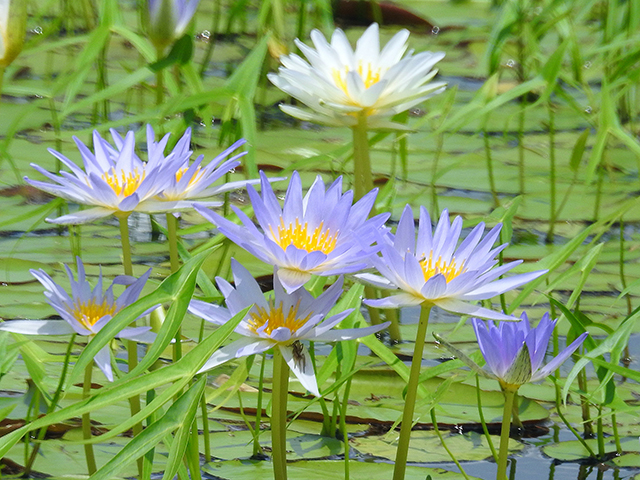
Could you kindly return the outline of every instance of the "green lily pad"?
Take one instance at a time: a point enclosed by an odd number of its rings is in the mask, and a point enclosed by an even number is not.
[[[203,471],[207,473],[226,480],[238,480],[273,479],[273,468],[270,461],[245,460],[243,461],[211,462],[203,466]],[[344,478],[344,461],[335,461],[323,460],[321,461],[303,461],[288,463],[287,468],[288,477],[292,480],[326,480],[330,478]],[[388,480],[393,475],[393,465],[382,463],[372,463],[356,461],[349,461],[350,478],[354,480]],[[407,466],[405,480],[424,480],[429,474],[434,478],[446,480],[460,480],[464,478],[461,474],[437,468],[426,468]],[[479,480],[475,477],[469,477],[473,480]]]

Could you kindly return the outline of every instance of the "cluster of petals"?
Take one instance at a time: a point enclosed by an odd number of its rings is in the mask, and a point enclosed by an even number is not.
[[[62,171],[55,175],[35,164],[31,166],[54,183],[24,178],[28,183],[47,192],[74,202],[93,207],[46,221],[61,224],[78,224],[88,222],[114,214],[127,216],[132,212],[158,213],[185,209],[192,206],[192,199],[201,198],[236,188],[240,182],[235,182],[216,187],[211,185],[238,165],[241,154],[222,162],[232,151],[244,142],[238,141],[202,169],[202,156],[190,163],[191,152],[190,148],[191,130],[187,130],[171,152],[165,157],[164,153],[169,137],[168,133],[157,143],[152,127],[147,125],[147,145],[148,159],[146,163],[136,154],[134,132],[130,131],[122,138],[116,130],[111,130],[114,146],[104,139],[95,130],[93,134],[94,153],[75,136],[74,139],[82,157],[84,169],[79,167],[65,156],[53,150],[48,150],[68,168],[71,172]]]
[[[184,33],[196,10],[200,0],[148,0],[148,13],[147,32],[154,45],[162,48],[172,43]]]
[[[386,231],[384,224],[389,215],[381,214],[367,218],[374,204],[377,191],[373,190],[353,205],[353,191],[342,192],[342,177],[337,178],[327,189],[319,175],[303,198],[301,181],[297,172],[293,172],[282,208],[266,176],[261,172],[261,197],[251,185],[247,187],[259,228],[240,209],[234,208],[243,225],[238,225],[196,203],[195,208],[208,220],[215,224],[222,233],[234,242],[263,261],[278,268],[276,275],[286,290],[290,292],[299,288],[314,275],[325,276],[353,273],[369,266],[369,258],[379,247],[371,245]]]
[[[63,320],[14,320],[0,323],[0,330],[23,334],[44,335],[61,335],[76,334],[90,337],[96,334],[121,310],[137,300],[150,274],[150,269],[138,279],[128,276],[117,276],[109,287],[103,292],[103,281],[101,272],[96,285],[93,289],[87,280],[83,262],[77,258],[77,281],[70,267],[65,266],[71,287],[70,295],[43,270],[30,270],[31,274],[45,287],[45,294],[49,303]],[[121,330],[115,337],[148,343],[154,342],[155,334],[150,331],[150,327],[134,327]],[[105,346],[99,351],[94,360],[110,382],[113,376],[109,346]],[[126,285],[124,292],[116,299],[113,293],[113,285]],[[139,318],[156,308],[156,306],[141,314]]]
[[[485,322],[473,318],[473,325],[480,349],[486,361],[489,372],[484,371],[486,376],[497,379],[501,384],[503,388],[515,390],[521,385],[526,383],[544,379],[560,366],[584,341],[589,333],[583,333],[550,362],[543,366],[549,340],[558,320],[551,320],[549,314],[545,313],[536,327],[531,328],[527,314],[523,313],[519,322],[502,322],[496,325],[492,322]]]
[[[320,396],[311,358],[307,350],[300,344],[300,340],[331,342],[355,339],[377,332],[387,327],[388,323],[368,327],[351,329],[333,329],[354,310],[348,309],[325,319],[328,313],[333,308],[342,292],[343,282],[342,276],[316,299],[302,287],[288,294],[280,282],[277,275],[274,275],[274,286],[272,298],[266,299],[258,284],[249,271],[236,261],[232,259],[232,265],[235,287],[223,279],[218,277],[217,284],[225,299],[226,307],[197,300],[190,301],[189,312],[215,324],[221,325],[246,307],[254,305],[247,315],[234,330],[242,337],[215,352],[207,361],[200,371],[207,371],[231,359],[263,352],[272,348],[279,348],[287,364],[304,387],[316,396]]]
[[[445,82],[430,82],[438,71],[432,67],[444,57],[444,53],[423,52],[413,55],[412,50],[406,53],[409,34],[408,30],[400,30],[380,52],[378,24],[373,23],[358,41],[354,52],[345,34],[341,29],[335,29],[330,44],[319,30],[313,30],[310,34],[315,50],[296,39],[296,44],[308,61],[295,54],[286,55],[279,58],[283,65],[276,74],[268,74],[270,81],[280,89],[306,105],[311,111],[282,104],[281,109],[286,113],[299,119],[331,125],[346,125],[352,127],[358,122],[357,116],[362,113],[366,115],[369,128],[405,128],[390,121],[389,117],[408,109],[444,90]]]
[[[497,267],[497,256],[507,245],[493,246],[499,236],[501,225],[497,225],[483,237],[484,223],[478,224],[458,246],[463,220],[458,216],[451,223],[447,210],[443,211],[434,231],[426,208],[421,207],[417,235],[411,206],[406,205],[394,236],[389,234],[381,244],[380,256],[371,256],[371,262],[382,276],[367,274],[357,275],[363,280],[385,289],[398,289],[403,292],[380,299],[365,300],[366,304],[381,308],[396,308],[423,304],[434,305],[454,313],[498,320],[516,320],[512,317],[468,302],[488,299],[518,287],[542,275],[547,271],[538,271],[499,278],[522,261],[513,261]]]

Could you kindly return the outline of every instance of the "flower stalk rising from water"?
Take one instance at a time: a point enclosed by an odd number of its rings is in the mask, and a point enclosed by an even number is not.
[[[372,256],[371,261],[382,277],[369,274],[359,274],[360,278],[384,289],[398,289],[403,292],[385,298],[364,300],[367,305],[382,308],[399,308],[405,306],[421,306],[421,312],[412,360],[394,469],[393,480],[400,480],[404,478],[421,364],[430,311],[433,305],[457,314],[473,315],[500,320],[516,320],[511,316],[468,303],[477,300],[488,299],[517,287],[545,273],[540,271],[498,279],[521,262],[516,261],[498,267],[496,257],[507,245],[493,246],[499,235],[501,225],[495,226],[483,239],[484,223],[477,225],[462,243],[458,244],[462,228],[462,219],[457,217],[450,223],[448,212],[444,210],[436,227],[432,231],[431,220],[425,208],[421,207],[417,235],[412,209],[406,205],[394,236],[388,234],[381,242],[381,256]]]
[[[91,338],[96,334],[121,310],[137,300],[152,270],[149,270],[138,279],[127,276],[116,276],[109,287],[103,291],[103,280],[101,272],[96,285],[93,289],[87,279],[84,266],[80,258],[77,258],[77,281],[70,267],[65,266],[71,289],[70,295],[43,270],[30,270],[31,274],[45,287],[45,294],[49,303],[62,319],[38,320],[14,320],[0,323],[0,330],[23,334],[42,335],[61,335],[76,334]],[[150,343],[155,339],[155,334],[150,331],[150,327],[123,328],[115,337],[118,338]],[[94,360],[109,382],[114,380],[111,364],[110,347],[107,345],[100,350]],[[114,295],[113,290],[114,285],[127,285],[126,289],[117,299]],[[139,318],[150,312],[146,311]]]
[[[247,316],[235,329],[241,338],[220,349],[211,356],[199,372],[204,372],[231,359],[259,353],[274,349],[274,369],[272,401],[273,411],[272,422],[273,465],[275,478],[286,479],[286,431],[289,370],[293,372],[304,388],[316,396],[320,396],[311,356],[301,341],[330,342],[357,339],[377,332],[387,327],[388,323],[363,328],[345,329],[333,329],[354,310],[349,309],[327,318],[328,312],[333,308],[342,292],[343,281],[342,277],[318,297],[314,297],[302,287],[288,294],[276,274],[274,277],[274,290],[271,298],[265,298],[258,284],[247,269],[232,259],[232,265],[235,287],[220,277],[216,279],[220,290],[225,298],[227,308],[197,300],[191,300],[189,312],[213,323],[223,324],[246,307],[253,305]]]
[[[463,353],[439,336],[435,337],[474,371],[486,377],[496,379],[499,383],[505,397],[505,402],[502,423],[497,480],[506,480],[509,438],[514,399],[517,392],[521,385],[546,378],[576,351],[584,341],[589,333],[583,333],[550,362],[543,365],[549,341],[556,326],[557,320],[551,320],[549,314],[545,313],[536,327],[532,329],[527,315],[523,313],[519,322],[502,322],[498,325],[473,318],[472,322],[481,352],[486,361],[487,369],[482,369]]]
[[[389,214],[383,214],[367,219],[375,201],[376,191],[372,191],[353,205],[353,192],[342,193],[342,181],[341,176],[326,189],[322,179],[318,176],[306,195],[302,197],[302,186],[298,173],[294,171],[286,194],[283,207],[281,207],[267,177],[261,172],[262,197],[249,184],[247,188],[260,229],[240,209],[233,208],[244,226],[239,226],[219,215],[196,204],[195,208],[208,220],[215,224],[225,236],[263,261],[277,267],[276,276],[289,293],[299,288],[314,275],[327,276],[355,272],[367,267],[369,256],[377,251],[377,247],[371,246],[380,235]]]

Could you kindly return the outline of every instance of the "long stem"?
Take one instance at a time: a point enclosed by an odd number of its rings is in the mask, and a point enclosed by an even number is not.
[[[508,450],[511,422],[511,418],[515,393],[516,391],[506,387],[503,391],[505,399],[501,431],[497,477],[497,480],[506,480],[506,474],[508,455]]]
[[[177,236],[178,219],[171,213],[167,213],[166,216],[168,241],[169,245],[171,270],[172,273],[176,272],[180,267],[180,262],[178,250],[178,234]],[[179,326],[175,336],[175,342],[173,348],[173,361],[175,362],[182,358],[182,350],[181,346],[182,328]]]
[[[479,416],[484,434],[491,451],[493,457],[495,462],[498,463],[498,455],[493,444],[485,419],[482,407],[481,398],[481,391],[479,381],[479,375],[476,375],[476,397],[478,409]]]
[[[88,443],[84,445],[85,456],[89,475],[93,475],[97,470],[95,458],[93,449],[93,445]],[[91,393],[92,374],[93,362],[85,368],[85,372],[83,386],[83,399],[89,397]],[[83,439],[88,440],[92,438],[91,426],[90,413],[86,413],[82,415],[82,423]]]
[[[356,201],[361,198],[373,188],[373,182],[370,161],[367,122],[367,117],[363,112],[358,115],[358,124],[352,128],[353,132],[354,164],[354,200]]]
[[[449,455],[452,460],[456,465],[466,480],[470,480],[468,476],[463,468],[451,450],[447,446],[443,436],[440,431],[438,425],[435,411],[435,407],[433,407],[430,412],[433,427],[442,445],[445,450]]]
[[[490,188],[491,193],[493,200],[494,208],[498,208],[500,205],[499,199],[496,188],[494,174],[492,158],[492,153],[490,145],[488,133],[485,126],[482,131],[483,137],[484,147],[487,167],[488,177]]]
[[[275,479],[282,480],[287,480],[286,453],[286,437],[287,405],[289,374],[289,369],[278,347],[274,348],[273,369],[272,410],[271,426],[272,436],[272,459]]]
[[[129,239],[128,216],[118,216],[120,229],[120,233],[123,256],[123,267],[125,275],[133,276],[133,272],[130,241]],[[132,340],[127,340],[126,345],[127,351],[128,371],[132,371],[138,364],[138,360],[137,343]],[[129,398],[130,410],[132,417],[139,412],[141,408],[139,395],[135,395]],[[136,436],[142,432],[142,423],[137,423],[132,427],[133,435]],[[143,469],[143,460],[142,457],[138,459],[138,467],[139,477],[142,477]],[[129,325],[135,327],[135,321]]]
[[[344,445],[344,476],[345,480],[350,480],[350,475],[349,461],[350,459],[350,448],[348,434],[346,426],[346,418],[352,378],[354,377],[350,377],[345,384],[345,389],[342,402],[340,416],[340,429],[342,434]]]
[[[262,449],[259,442],[260,427],[262,420],[262,405],[264,382],[264,377],[266,361],[266,355],[264,352],[261,356],[261,360],[260,375],[259,379],[257,401],[254,432],[253,445],[253,457],[257,458],[262,452]]]
[[[201,480],[202,478],[200,464],[199,441],[197,424],[197,420],[194,418],[191,428],[191,435],[188,441],[188,445],[189,467],[190,474],[189,478],[192,480]]]
[[[164,69],[159,69],[156,73],[156,105],[159,106],[163,104],[164,100]],[[163,58],[164,54],[164,48],[157,48],[156,53],[156,58],[158,62]]]
[[[556,173],[555,168],[556,164],[555,149],[555,111],[552,103],[548,101],[549,119],[549,152],[550,170],[549,174],[550,192],[550,212],[549,229],[546,238],[546,242],[551,244],[553,243],[556,218]]]
[[[405,475],[411,429],[412,429],[414,408],[416,401],[425,340],[431,307],[431,305],[423,304],[421,310],[414,350],[405,400],[405,405],[402,418],[401,428],[395,462],[393,480],[403,480]]]
[[[65,354],[65,358],[57,387],[52,400],[48,408],[47,413],[48,414],[53,412],[58,404],[59,400],[61,396],[68,369],[70,356],[74,345],[76,334],[74,333],[71,337]],[[42,427],[38,433],[37,438],[38,442],[36,443],[26,464],[23,474],[24,477],[28,477],[37,456],[41,443],[40,443],[44,438],[48,427]]]

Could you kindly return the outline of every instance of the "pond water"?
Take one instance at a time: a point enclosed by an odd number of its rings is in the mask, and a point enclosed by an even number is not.
[[[548,295],[589,318],[589,332],[601,341],[638,306],[640,270],[640,218],[637,149],[637,108],[634,95],[627,96],[632,120],[621,125],[628,137],[611,133],[597,168],[592,168],[602,127],[617,133],[616,124],[606,124],[602,77],[611,69],[602,51],[601,13],[595,2],[559,2],[576,22],[568,27],[581,51],[567,50],[560,63],[564,73],[552,81],[560,86],[543,102],[547,86],[542,80],[534,86],[523,114],[521,94],[490,107],[482,116],[472,116],[492,100],[517,89],[520,72],[516,31],[501,31],[506,43],[499,44],[494,26],[505,21],[505,11],[480,1],[458,2],[407,0],[397,3],[439,26],[438,30],[411,27],[411,49],[446,51],[438,77],[448,83],[448,91],[411,111],[407,121],[413,131],[407,134],[381,133],[371,137],[374,183],[381,189],[378,211],[389,210],[396,221],[406,203],[463,216],[466,232],[481,220],[491,225],[506,219],[509,243],[503,261],[525,259],[518,272],[552,267],[547,279],[525,294],[507,293],[506,304],[536,320],[552,307]],[[134,83],[130,75],[146,64],[131,33],[139,30],[135,2],[121,2],[121,25],[110,30],[108,48],[83,63],[93,36],[78,17],[71,20],[79,28],[60,30],[58,8],[50,5],[30,14],[27,48],[5,74],[0,121],[0,319],[48,318],[54,315],[28,268],[41,268],[63,282],[62,264],[72,262],[69,232],[42,221],[65,206],[23,185],[22,176],[37,177],[29,162],[54,172],[58,165],[46,149],[53,148],[80,162],[72,134],[89,144],[92,129],[140,130],[145,122],[157,122],[176,139],[187,125],[194,127],[193,150],[208,160],[220,152],[219,137],[242,130],[242,122],[225,121],[238,112],[231,94],[207,100],[207,107],[189,99],[198,89],[193,78],[214,39],[214,52],[201,80],[204,91],[220,88],[256,45],[257,6],[249,5],[245,14],[232,19],[230,5],[222,14],[230,23],[230,34],[208,35],[218,2],[202,2],[194,27],[194,60],[167,70],[167,98],[164,106],[155,107],[155,79],[149,71]],[[639,384],[616,375],[616,421],[623,448],[620,456],[607,455],[601,462],[587,457],[558,416],[553,382],[521,387],[520,415],[527,428],[522,439],[514,431],[509,478],[520,480],[608,479],[640,478]],[[328,181],[343,172],[350,187],[350,132],[347,128],[324,127],[287,118],[276,105],[286,98],[261,76],[250,103],[255,106],[259,129],[240,132],[249,137],[252,160],[271,176],[297,169],[307,187],[319,173]],[[207,389],[213,460],[202,467],[205,478],[246,479],[272,475],[270,462],[251,463],[251,438],[246,425],[255,419],[260,368],[265,360],[265,378],[271,379],[271,357],[226,365],[212,373]],[[395,433],[389,430],[402,412],[402,383],[392,369],[361,345],[348,411],[352,479],[391,478]],[[443,395],[435,412],[447,443],[470,477],[494,479],[496,467],[479,423],[474,378],[464,369],[425,382],[428,391],[436,391],[443,378],[456,375],[450,391]],[[290,478],[343,478],[344,443],[332,436],[321,436],[323,410],[292,378],[289,410],[300,414],[289,426]],[[122,273],[118,221],[107,220],[75,230],[89,275],[112,277]],[[420,403],[407,478],[461,478],[429,468],[458,471],[433,433],[427,398]],[[78,419],[70,419],[44,442],[34,470],[56,476],[85,473]],[[153,267],[151,281],[144,293],[150,293],[170,272],[165,236],[152,232],[148,215],[132,215],[129,222],[132,233],[135,276]],[[528,16],[527,79],[546,78],[544,67],[567,35],[552,28],[556,13],[543,1]],[[1,406],[15,405],[3,434],[27,416],[34,393],[25,382],[33,373],[22,357],[0,378]],[[33,337],[43,385],[49,393],[55,391],[68,338]],[[457,317],[437,310],[429,326],[470,355],[478,349],[471,326]],[[196,213],[184,212],[179,232],[193,254],[216,242],[214,234]],[[401,343],[382,339],[405,364],[411,360],[418,311],[409,308],[401,313]],[[502,398],[496,382],[482,379],[483,410],[496,445]],[[109,430],[129,416],[125,400],[91,415],[97,427]],[[578,432],[583,430],[577,382],[561,410]],[[202,269],[207,277],[228,276],[229,265],[221,247],[206,260]],[[228,253],[249,266],[256,277],[271,274],[271,268],[231,245]],[[246,366],[248,372],[241,393],[221,394],[224,379]],[[634,325],[624,366],[638,371],[640,327]],[[123,436],[96,446],[99,463],[104,464],[129,440]],[[436,367],[451,356],[429,337],[424,367]],[[496,80],[484,101],[478,97],[488,87],[487,52],[500,51]],[[188,315],[182,335],[197,340],[201,321]],[[604,407],[601,415],[607,442],[613,433],[611,409]],[[617,101],[635,81],[631,61],[627,83],[617,78]],[[25,447],[18,443],[6,457],[23,466]],[[81,398],[81,388],[71,387],[61,403],[66,407]],[[569,75],[578,52],[583,58],[580,82]],[[240,207],[249,204],[245,191],[232,192],[231,201]],[[592,395],[599,383],[590,365],[586,388]],[[104,79],[115,88],[102,97],[93,97]],[[571,324],[563,317],[558,325],[562,346]],[[347,24],[344,29],[353,42],[364,28]],[[385,42],[401,27],[390,25],[381,30]],[[106,78],[94,67],[102,54],[106,60]],[[330,348],[317,346],[319,369]],[[520,186],[519,159],[525,161],[524,192]],[[279,62],[267,56],[264,67],[274,72]],[[575,150],[585,129],[588,134],[583,152]],[[268,432],[259,438],[268,455],[270,440]],[[293,7],[285,13],[293,26],[298,17]],[[492,162],[495,186],[491,187],[487,158]],[[157,456],[166,462],[167,449],[159,446]],[[246,170],[238,168],[231,179],[241,180]],[[172,80],[170,69],[183,76],[180,84]],[[596,429],[597,407],[591,404],[591,415]],[[124,371],[124,350],[119,349],[119,365]],[[572,370],[571,362],[562,368],[562,378]],[[135,476],[135,464],[121,475]],[[96,384],[107,384],[96,369]],[[273,186],[284,194],[285,182]],[[171,107],[180,100],[190,107]],[[626,43],[615,54],[623,55]]]

